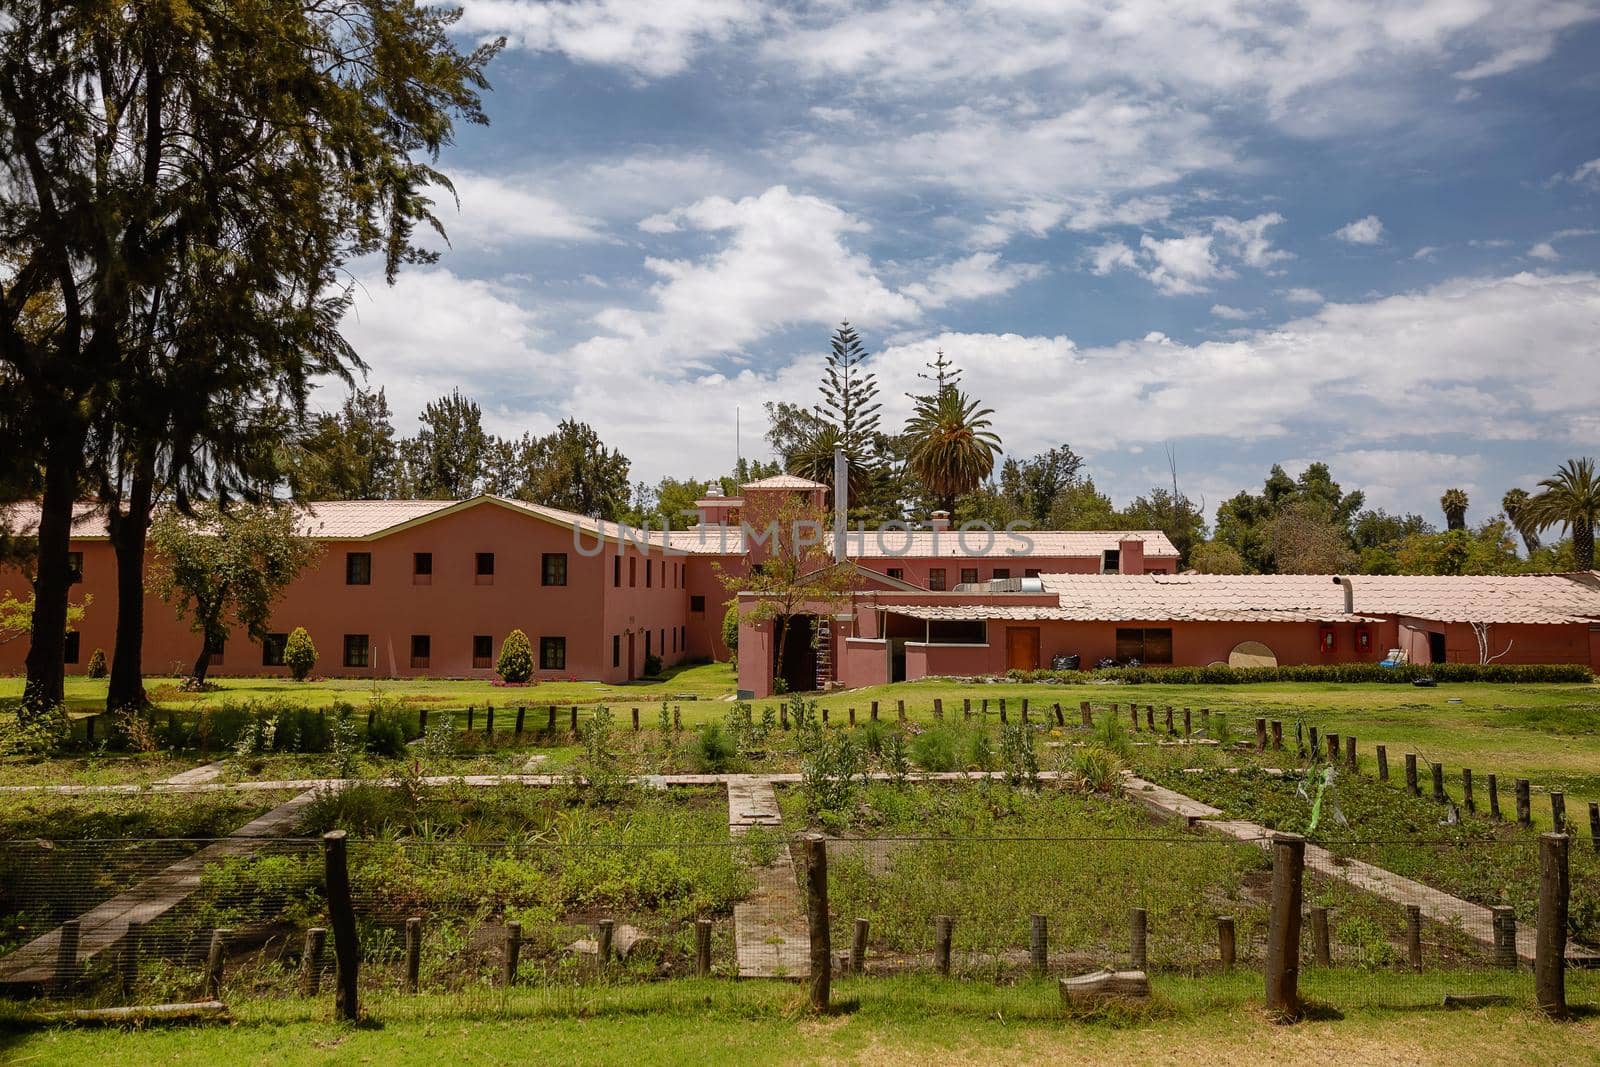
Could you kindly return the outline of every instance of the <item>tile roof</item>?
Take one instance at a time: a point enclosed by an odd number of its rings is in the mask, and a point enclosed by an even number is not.
[[[1176,559],[1178,551],[1161,531],[1020,531],[1016,533],[971,531],[892,530],[880,532],[849,531],[846,536],[849,557],[857,559],[929,558],[948,559],[989,558],[1096,558],[1109,549],[1117,549],[1122,538],[1135,537],[1144,540],[1147,559]],[[695,554],[744,554],[745,540],[742,527],[704,524],[669,534],[673,549]],[[831,553],[832,539],[831,532],[823,538]]]
[[[788,474],[781,474],[740,485],[740,489],[773,490],[796,490],[829,489],[828,485],[802,477]]]

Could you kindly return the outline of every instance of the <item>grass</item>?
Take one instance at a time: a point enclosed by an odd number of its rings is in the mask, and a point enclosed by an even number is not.
[[[1589,1059],[1600,1044],[1600,1023],[1592,1012],[1566,1025],[1545,1021],[1528,1007],[1529,979],[1510,980],[1517,1004],[1459,1013],[1438,1009],[1443,993],[1462,990],[1458,977],[1433,974],[1399,976],[1303,971],[1302,994],[1333,1007],[1296,1026],[1273,1025],[1259,1009],[1260,975],[1242,971],[1230,976],[1158,980],[1156,1006],[1147,1012],[1065,1021],[1053,980],[1031,980],[1005,986],[934,978],[868,978],[834,982],[835,1014],[810,1016],[798,985],[691,979],[647,985],[549,988],[413,997],[371,995],[363,1002],[373,1021],[354,1028],[329,1021],[329,1000],[259,999],[228,995],[236,1020],[228,1026],[148,1029],[0,1029],[0,1058],[19,1066],[116,1062],[305,1064],[379,1062],[383,1064],[549,1062],[578,1065],[802,1063],[1177,1062],[1216,1064],[1259,1062],[1501,1064],[1511,1049],[1522,1064],[1557,1064]],[[1600,985],[1592,975],[1573,974],[1568,978],[1569,1002],[1594,1004]]]

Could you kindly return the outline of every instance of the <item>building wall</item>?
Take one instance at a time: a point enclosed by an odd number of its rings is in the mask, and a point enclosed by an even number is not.
[[[976,581],[985,582],[995,579],[995,570],[1007,570],[1012,578],[1023,577],[1028,570],[1044,573],[1069,573],[1082,574],[1101,573],[1100,558],[1091,556],[1032,556],[961,558],[937,557],[885,557],[859,558],[861,566],[887,575],[892,570],[900,571],[900,579],[924,589],[928,588],[930,569],[943,568],[946,574],[946,589],[951,589],[962,581],[962,569],[977,569]],[[1145,558],[1141,573],[1173,573],[1177,567],[1175,559]]]

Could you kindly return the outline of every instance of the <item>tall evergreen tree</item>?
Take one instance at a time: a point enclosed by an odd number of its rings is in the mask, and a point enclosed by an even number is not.
[[[493,443],[482,427],[481,409],[477,403],[456,388],[449,394],[427,404],[419,417],[422,427],[417,436],[404,440],[400,450],[411,495],[431,499],[462,499],[476,495],[484,489],[488,475]]]
[[[846,322],[841,323],[830,339],[830,351],[826,358],[824,376],[820,386],[822,400],[817,413],[837,429],[839,442],[853,461],[866,462],[873,439],[878,430],[880,404],[877,400],[876,375],[865,368],[868,356],[855,330]]]
[[[338,412],[320,414],[313,421],[310,431],[292,448],[287,463],[290,491],[297,500],[385,499],[395,495],[398,458],[396,435],[384,389],[368,390],[357,387],[347,396]]]

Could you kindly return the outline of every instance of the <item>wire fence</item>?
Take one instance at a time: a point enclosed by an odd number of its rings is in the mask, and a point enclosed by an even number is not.
[[[609,844],[544,842],[491,844],[406,839],[349,841],[346,859],[362,990],[460,992],[511,985],[654,981],[693,976],[800,979],[814,971],[809,913],[815,892],[801,841],[755,828],[735,841]],[[940,974],[1001,984],[1036,975],[1073,976],[1100,969],[1192,978],[1264,968],[1270,952],[1274,879],[1269,842],[1196,835],[1177,838],[835,838],[827,841],[825,882],[831,973],[865,975]],[[0,843],[0,992],[93,1006],[169,1002],[197,998],[308,995],[329,986],[335,967],[325,845],[316,838]],[[1459,994],[1530,996],[1539,892],[1537,843],[1473,848],[1481,898],[1508,902],[1487,906],[1312,848],[1300,890],[1299,966],[1324,991],[1362,993],[1374,974],[1447,973]],[[1466,863],[1456,844],[1406,841],[1418,867]],[[1397,986],[1399,1001],[1432,999],[1434,987],[1418,985],[1414,996]],[[1580,943],[1567,948],[1573,963],[1600,962]]]

